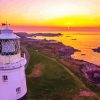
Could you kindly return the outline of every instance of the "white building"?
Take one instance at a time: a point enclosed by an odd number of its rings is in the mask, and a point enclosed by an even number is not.
[[[26,100],[27,87],[26,85],[25,68],[26,61],[25,57],[21,57],[20,48],[20,41],[18,36],[14,34],[12,30],[11,30],[6,27],[7,28],[5,28],[1,30],[0,39],[0,100]]]

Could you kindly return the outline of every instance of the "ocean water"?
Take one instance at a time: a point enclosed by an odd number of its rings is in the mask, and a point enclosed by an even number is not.
[[[72,33],[64,32],[64,33],[62,32],[63,35],[58,37],[47,37],[39,36],[35,38],[39,39],[43,39],[46,38],[48,40],[56,40],[61,42],[66,45],[73,47],[76,49],[80,50],[82,52],[75,52],[72,56],[73,58],[87,61],[93,63],[97,65],[100,65],[100,53],[94,52],[92,49],[99,47],[100,47],[100,37],[99,33],[85,33],[87,32],[83,33],[79,33],[75,34],[77,33]]]

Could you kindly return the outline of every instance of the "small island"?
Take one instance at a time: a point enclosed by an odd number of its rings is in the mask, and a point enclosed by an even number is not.
[[[100,47],[97,48],[91,50],[95,51],[94,52],[100,53]]]
[[[40,36],[51,37],[62,36],[62,34],[60,33],[32,33],[20,32],[16,32],[18,33],[14,33],[21,37],[32,37],[35,36],[33,37]]]
[[[33,33],[30,35],[35,36],[45,36],[49,37],[60,36],[63,34],[59,33]]]

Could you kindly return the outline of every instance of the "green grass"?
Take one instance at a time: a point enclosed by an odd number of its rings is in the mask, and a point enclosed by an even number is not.
[[[73,100],[74,96],[79,95],[79,90],[82,89],[86,89],[86,87],[76,78],[78,77],[73,76],[72,72],[71,75],[69,70],[65,70],[63,65],[60,64],[56,61],[38,52],[31,50],[33,49],[28,49],[28,50],[30,54],[30,60],[28,66],[26,70],[26,74],[29,75],[31,73],[34,66],[35,65],[40,63],[45,65],[45,69],[44,67],[42,76],[37,78],[33,77],[27,77],[28,94],[28,96],[29,100]],[[97,100],[95,99],[91,99],[87,97],[87,99],[82,98],[78,97],[80,98],[77,100]]]

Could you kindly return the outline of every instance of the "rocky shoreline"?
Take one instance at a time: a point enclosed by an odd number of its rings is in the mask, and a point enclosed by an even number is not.
[[[23,38],[22,36],[21,40],[22,44],[28,44],[28,46],[33,47],[31,48],[38,52],[40,52],[49,56],[56,59],[57,60],[61,63],[68,67],[69,66],[67,65],[72,66],[74,67],[69,67],[70,70],[77,74],[82,74],[82,76],[84,76],[87,80],[88,81],[100,87],[100,66],[94,64],[83,60],[74,59],[70,56],[76,52],[79,52],[79,50],[72,48],[74,47],[67,46],[60,42],[53,40],[44,40],[46,39],[42,40],[32,39],[25,37]]]

